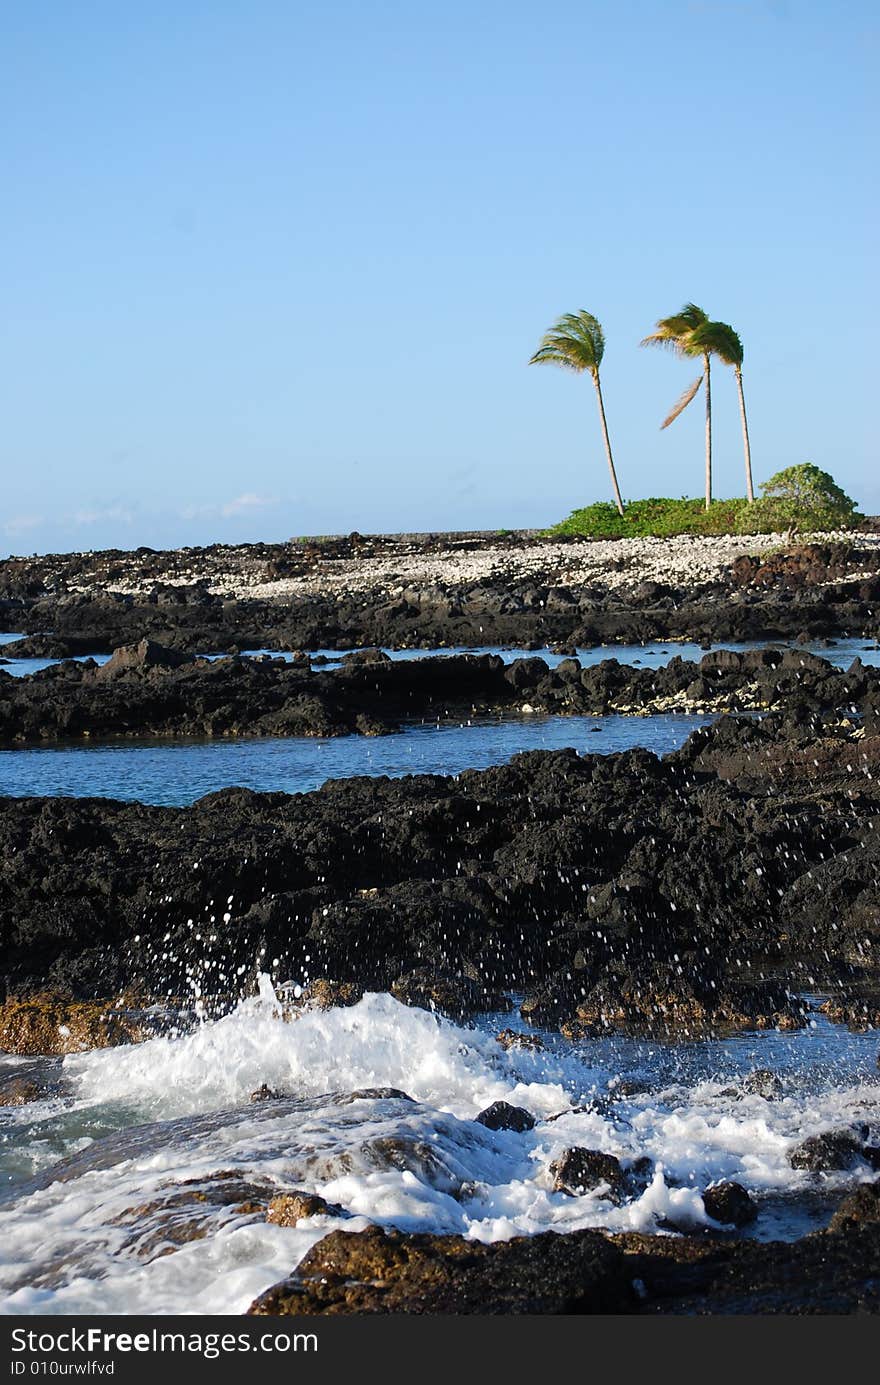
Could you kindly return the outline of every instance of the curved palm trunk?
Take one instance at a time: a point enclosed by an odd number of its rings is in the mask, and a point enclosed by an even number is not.
[[[598,370],[592,372],[597,394],[600,418],[606,454],[616,506],[618,513],[623,516],[624,510],[616,474],[610,443]]]
[[[705,466],[705,510],[710,510],[712,498],[712,440],[710,357],[707,353],[704,358],[705,366],[706,413],[705,436],[706,461]]]
[[[753,503],[755,498],[753,484],[749,435],[743,388],[741,367],[736,366],[736,377],[738,389],[740,411],[743,435],[747,496],[749,503]]]

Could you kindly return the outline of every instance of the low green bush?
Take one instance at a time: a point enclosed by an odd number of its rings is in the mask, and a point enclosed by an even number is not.
[[[595,538],[641,537],[669,537],[685,534],[707,535],[785,532],[796,527],[801,533],[818,532],[855,527],[861,517],[854,503],[832,479],[831,475],[808,463],[784,469],[761,486],[762,496],[750,505],[744,497],[714,501],[707,511],[703,499],[655,497],[625,503],[622,517],[611,502],[599,502],[573,511],[566,519],[544,532],[551,536],[573,536]]]
[[[855,503],[834,481],[831,475],[809,462],[780,471],[760,487],[763,493],[752,508],[762,526],[760,532],[786,530],[795,525],[804,533],[808,530],[821,531],[853,527],[860,519]]]

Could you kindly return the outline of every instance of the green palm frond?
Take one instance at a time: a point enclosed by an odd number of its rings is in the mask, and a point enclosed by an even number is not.
[[[710,321],[694,331],[692,343],[698,351],[716,356],[725,364],[737,367],[742,365],[744,354],[741,338],[729,324],[718,321]]]
[[[699,307],[692,303],[686,303],[678,313],[656,321],[655,331],[641,341],[641,346],[658,346],[672,351],[677,355],[686,357],[701,354],[693,345],[694,334],[705,326],[709,321],[707,314]]]
[[[694,303],[690,302],[685,304],[678,314],[673,317],[671,321],[683,323],[688,329],[693,330],[703,325],[709,321],[708,314]]]
[[[685,390],[661,425],[661,430],[669,426],[684,410],[697,394],[704,380],[703,373]]]
[[[603,329],[597,319],[582,309],[579,313],[563,315],[543,337],[538,349],[530,359],[529,364],[551,363],[574,371],[597,371],[604,354],[605,341]]]
[[[656,346],[673,352],[678,355],[688,354],[685,349],[682,338],[670,332],[657,331],[640,340],[640,346]]]

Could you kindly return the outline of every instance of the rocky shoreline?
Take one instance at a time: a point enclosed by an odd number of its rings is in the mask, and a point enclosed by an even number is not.
[[[365,990],[387,990],[400,999],[456,1016],[497,1008],[504,992],[524,991],[523,1016],[576,1037],[616,1029],[673,1035],[805,1022],[801,991],[825,987],[858,1018],[859,997],[877,978],[880,736],[840,724],[819,731],[802,702],[761,719],[725,717],[662,762],[645,750],[604,757],[532,751],[504,766],[447,779],[431,776],[330,781],[320,791],[292,796],[226,789],[183,810],[80,799],[0,799],[2,985],[8,998],[0,1012],[0,1045],[47,1052],[58,1026],[58,995],[119,1010],[119,997],[185,995],[194,974],[220,1011],[246,992],[256,964],[270,965],[276,981],[309,975],[316,1004],[350,1003]]]
[[[143,639],[138,645],[119,648],[107,663],[64,661],[27,676],[14,677],[0,669],[0,744],[21,745],[60,740],[148,737],[329,736],[390,734],[408,722],[470,719],[499,714],[607,715],[788,709],[788,716],[854,728],[853,716],[867,733],[874,733],[880,711],[880,671],[855,660],[846,672],[803,650],[711,651],[698,662],[673,657],[665,668],[639,668],[608,659],[584,669],[576,658],[565,658],[552,670],[542,658],[521,658],[507,664],[497,655],[465,655],[394,661],[380,650],[362,650],[343,656],[340,668],[327,669],[304,655],[292,663],[271,656],[199,659]]]
[[[650,552],[602,554],[599,577],[580,550],[520,536],[460,539],[461,570],[450,577],[450,536],[393,541],[353,537],[301,549],[285,545],[186,554],[84,555],[0,564],[0,626],[34,633],[10,652],[62,660],[30,677],[0,676],[0,744],[16,747],[116,737],[382,735],[410,722],[491,715],[724,712],[664,760],[642,750],[606,756],[533,751],[491,769],[460,774],[338,780],[298,796],[225,789],[181,810],[99,799],[0,797],[0,1048],[26,1059],[128,1044],[193,1025],[194,987],[203,1017],[221,1015],[254,990],[256,971],[271,973],[287,1025],[377,991],[456,1020],[507,1011],[502,1048],[621,1035],[668,1041],[806,1026],[816,1014],[865,1032],[880,1025],[880,672],[857,661],[846,671],[802,650],[719,651],[652,670],[607,660],[595,666],[473,655],[394,661],[367,647],[332,669],[308,658],[195,657],[202,650],[385,644],[594,643],[597,638],[780,636],[877,632],[880,552],[871,536],[755,554],[681,545],[661,580]],[[668,1236],[582,1231],[480,1243],[461,1237],[338,1228],[314,1245],[292,1275],[256,1298],[251,1313],[843,1313],[880,1311],[880,1226],[877,1130],[829,1130],[791,1150],[792,1167],[814,1174],[854,1169],[864,1185],[844,1200],[826,1229],[790,1243],[750,1241],[750,1195],[731,1181],[701,1190],[715,1230]],[[207,1205],[278,1227],[341,1211],[298,1189],[267,1191],[225,1170],[208,1186],[175,1185],[165,1202],[134,1209],[159,1246],[206,1234],[195,1216]],[[650,1172],[600,1149],[569,1148],[548,1169],[554,1190],[574,1194],[603,1185],[621,1205],[642,1192]],[[27,1105],[46,1096],[46,1074],[25,1065],[0,1086],[0,1106]],[[473,1126],[517,1135],[536,1123],[528,1111],[496,1101]],[[408,1101],[403,1091],[351,1092],[344,1100]],[[382,1155],[400,1169],[426,1151],[387,1147]],[[293,1097],[265,1086],[252,1101],[280,1109]],[[755,1073],[755,1092],[775,1098],[773,1073]],[[107,665],[69,662],[73,655],[114,651]],[[392,590],[388,569],[428,584]]]
[[[106,653],[143,637],[194,654],[261,648],[292,650],[378,645],[398,647],[577,644],[673,639],[705,641],[877,635],[880,594],[880,534],[856,533],[791,544],[782,535],[566,542],[531,536],[379,536],[173,551],[105,552],[0,561],[0,629],[73,641],[69,652]]]

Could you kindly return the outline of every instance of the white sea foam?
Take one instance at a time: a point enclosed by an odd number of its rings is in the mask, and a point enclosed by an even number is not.
[[[548,1114],[565,1108],[570,1100],[560,1083],[545,1080],[546,1065],[525,1057],[516,1067],[542,1076],[538,1082],[516,1076],[513,1063],[491,1038],[446,1022],[423,1010],[405,1007],[386,994],[372,994],[352,1007],[307,1012],[288,1022],[281,1020],[278,1004],[264,982],[262,995],[242,1003],[235,1012],[181,1039],[157,1038],[137,1046],[95,1051],[66,1059],[65,1071],[75,1079],[82,1095],[105,1101],[135,1102],[157,1118],[189,1114],[247,1102],[250,1093],[262,1084],[303,1096],[373,1087],[396,1087],[440,1110],[470,1116],[501,1097],[528,1105],[537,1113]]]
[[[8,1113],[22,1139],[70,1156],[0,1206],[0,1283],[5,1313],[243,1312],[255,1295],[291,1270],[314,1241],[335,1225],[357,1230],[369,1222],[494,1240],[551,1229],[683,1229],[707,1223],[701,1192],[711,1181],[735,1177],[768,1207],[818,1185],[814,1176],[791,1169],[787,1152],[804,1136],[841,1125],[880,1120],[880,1087],[862,1070],[793,1079],[776,1101],[745,1093],[726,1079],[689,1079],[619,1100],[608,1099],[608,1081],[618,1073],[606,1050],[504,1050],[491,1037],[373,994],[353,1006],[284,1020],[266,983],[260,996],[189,1035],[68,1058],[63,1069],[70,1096]],[[181,1210],[203,1235],[178,1244],[161,1203],[193,1179],[216,1188],[218,1173],[232,1170],[265,1191],[299,1188],[320,1193],[348,1213],[344,1220],[316,1217],[293,1229],[271,1225],[239,1203],[198,1202]],[[572,1144],[616,1154],[624,1165],[646,1154],[655,1164],[642,1195],[615,1207],[601,1188],[578,1198],[553,1190],[548,1164]],[[537,1122],[526,1134],[488,1131],[472,1117],[499,1098],[528,1108]],[[400,1088],[414,1100],[341,1097],[359,1088]],[[289,1098],[249,1104],[249,1094],[265,1082]],[[821,1179],[822,1188],[840,1188],[869,1173],[866,1169]],[[765,1232],[779,1228],[779,1216],[761,1214]],[[89,1129],[101,1137],[83,1149]]]

